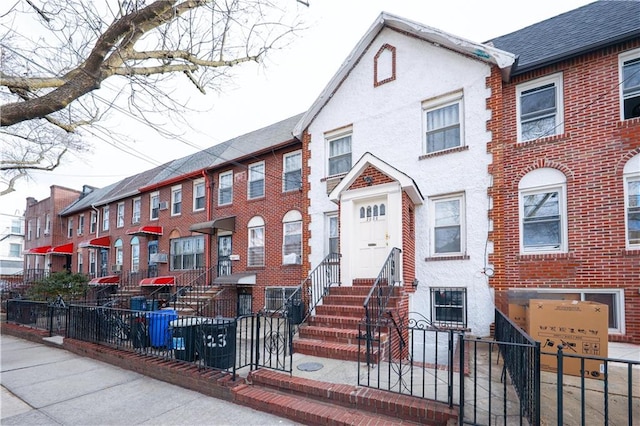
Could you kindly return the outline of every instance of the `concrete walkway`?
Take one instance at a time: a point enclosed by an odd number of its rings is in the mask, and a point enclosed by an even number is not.
[[[0,338],[1,397],[0,420],[1,425],[232,425],[295,425],[291,421],[229,402],[206,396],[196,392],[153,379],[97,361],[75,355],[65,350],[31,342],[3,334]]]

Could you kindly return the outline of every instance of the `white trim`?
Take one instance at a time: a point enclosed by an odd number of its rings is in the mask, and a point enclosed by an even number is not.
[[[171,199],[170,212],[170,216],[180,216],[182,213],[183,204],[182,189],[182,185],[176,185],[171,188]],[[174,208],[177,203],[176,198],[176,194],[180,193],[180,201],[179,199],[180,206],[180,211],[178,212],[174,212]]]
[[[625,245],[628,250],[635,250],[640,249],[640,243],[636,244],[630,244],[629,225],[628,219],[629,203],[629,183],[632,182],[640,181],[640,154],[638,154],[632,158],[625,164],[623,172],[624,198],[624,209],[625,231]]]
[[[430,255],[432,257],[439,257],[458,256],[466,254],[466,215],[465,192],[431,197],[429,199],[429,227]],[[455,200],[459,201],[459,221],[458,225],[460,229],[460,250],[456,252],[447,252],[437,253],[436,251],[435,238],[435,224],[436,216],[435,207],[438,202],[454,201]]]
[[[547,76],[523,83],[518,85],[516,89],[516,97],[517,135],[517,142],[523,142],[536,139],[523,139],[522,136],[521,104],[520,100],[523,92],[535,89],[547,85],[553,84],[555,86],[556,102],[555,125],[554,132],[540,137],[548,137],[564,133],[564,107],[563,76],[562,72]]]
[[[619,54],[618,64],[619,86],[619,102],[620,120],[624,122],[624,107],[623,84],[623,67],[624,63],[632,60],[640,58],[640,48]]]
[[[234,185],[233,172],[234,171],[230,170],[228,171],[222,172],[218,174],[218,181],[217,202],[218,206],[224,206],[229,205],[233,203],[233,189]],[[230,184],[227,188],[231,188],[231,200],[227,203],[221,203],[221,190],[223,189],[221,185],[222,179],[228,177],[226,176],[230,176]]]
[[[194,212],[201,211],[205,210],[206,204],[207,203],[206,196],[207,193],[205,180],[204,178],[200,178],[193,181],[192,186],[192,211]],[[200,185],[204,186],[203,187],[203,196],[204,200],[203,207],[197,208],[196,204],[197,198],[197,192],[196,188]]]
[[[466,146],[465,139],[464,125],[465,121],[464,108],[464,95],[462,90],[460,91],[451,93],[435,98],[423,101],[422,104],[422,154],[431,154]],[[449,148],[441,149],[429,152],[427,144],[427,135],[428,129],[427,118],[427,114],[455,104],[458,104],[458,109],[459,119],[458,123],[460,132],[459,146]]]

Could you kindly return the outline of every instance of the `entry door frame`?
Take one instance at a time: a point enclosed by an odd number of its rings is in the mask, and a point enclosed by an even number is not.
[[[363,278],[356,276],[356,259],[359,250],[358,241],[358,227],[356,221],[359,204],[368,200],[374,200],[386,197],[387,213],[387,254],[395,247],[403,248],[402,221],[402,203],[403,199],[401,186],[396,182],[382,184],[353,190],[345,190],[340,195],[340,230],[341,264],[341,274],[343,285],[351,285],[354,278]],[[398,277],[402,277],[402,260]]]

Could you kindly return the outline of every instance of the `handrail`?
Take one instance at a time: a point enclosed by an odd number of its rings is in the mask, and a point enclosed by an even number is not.
[[[286,300],[280,309],[274,313],[285,316],[294,317],[296,323],[303,323],[312,313],[323,297],[327,295],[330,287],[334,285],[341,286],[340,273],[340,259],[341,255],[338,253],[329,253],[322,261],[302,282],[290,296]]]

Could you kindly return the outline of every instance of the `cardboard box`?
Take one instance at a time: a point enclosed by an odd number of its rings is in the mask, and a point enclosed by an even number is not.
[[[546,371],[557,372],[557,346],[563,344],[563,354],[608,357],[608,306],[602,303],[579,301],[567,301],[535,299],[530,301],[528,312],[528,321],[529,333],[533,338],[541,343],[541,370]],[[563,374],[600,379],[604,379],[604,364],[597,360],[591,360],[585,359],[584,371],[581,371],[581,359],[564,357]]]
[[[526,331],[528,331],[527,314],[528,304],[510,303],[508,307],[508,315],[511,320],[520,327]]]

